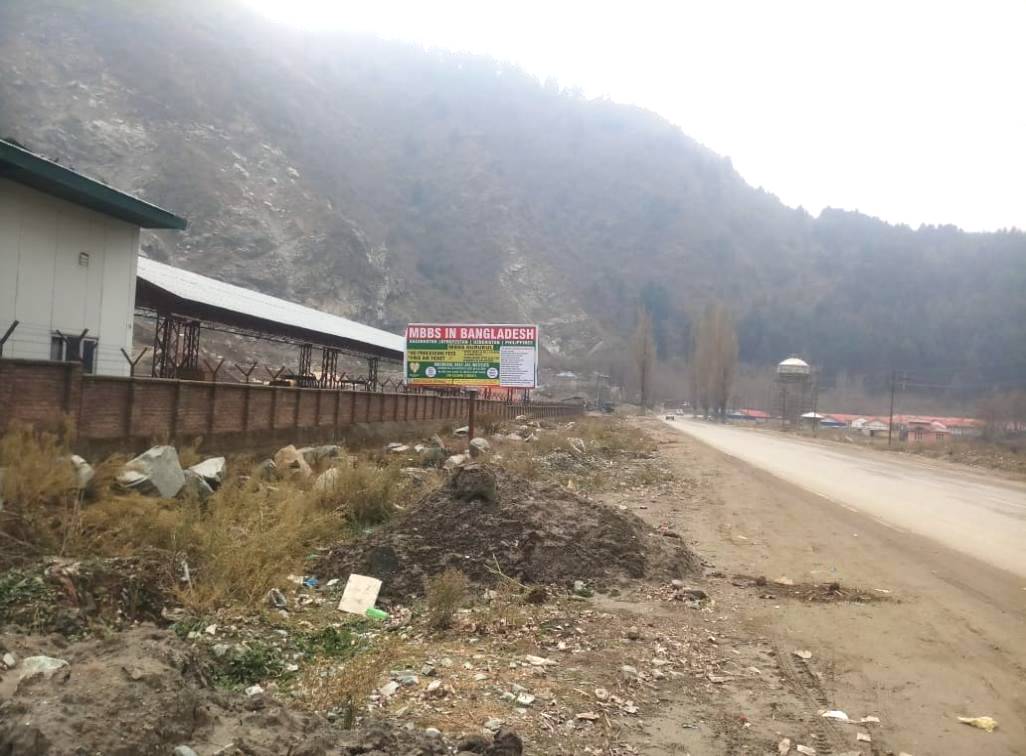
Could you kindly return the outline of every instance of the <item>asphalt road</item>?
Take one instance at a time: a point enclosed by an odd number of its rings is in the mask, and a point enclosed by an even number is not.
[[[959,467],[921,461],[904,456],[892,458],[881,452],[789,437],[769,431],[724,426],[680,417],[665,424],[688,434],[729,455],[894,528],[916,533],[996,567],[1026,578],[1026,484],[988,476]]]

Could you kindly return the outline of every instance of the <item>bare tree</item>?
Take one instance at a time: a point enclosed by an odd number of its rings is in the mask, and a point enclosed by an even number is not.
[[[711,413],[724,422],[737,367],[738,345],[733,316],[722,303],[711,303],[706,307],[695,331],[691,363],[693,371],[692,382],[697,394],[697,399],[707,417]]]
[[[640,391],[640,403],[643,411],[647,409],[650,403],[650,392],[655,353],[655,346],[653,338],[651,318],[646,308],[640,306],[637,317],[637,324],[633,338],[633,353],[639,381]]]

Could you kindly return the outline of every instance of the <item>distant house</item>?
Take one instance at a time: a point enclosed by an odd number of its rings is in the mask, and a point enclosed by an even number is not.
[[[81,363],[84,372],[127,376],[130,369],[120,350],[131,352],[140,228],[163,229],[184,229],[187,222],[169,212],[78,173],[9,142],[0,140],[0,337],[9,336],[0,349],[3,357]]]
[[[909,442],[927,444],[941,442],[949,439],[951,434],[946,425],[937,419],[922,417],[909,417],[904,419],[901,431],[901,439]]]
[[[878,418],[863,419],[862,424],[857,428],[862,434],[871,437],[876,437],[886,435],[889,429],[889,423]]]

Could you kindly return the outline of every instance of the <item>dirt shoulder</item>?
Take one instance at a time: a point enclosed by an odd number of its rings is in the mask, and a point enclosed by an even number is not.
[[[691,489],[649,499],[637,513],[645,520],[680,530],[719,577],[707,577],[709,593],[716,602],[716,619],[751,647],[759,642],[779,652],[759,671],[772,677],[769,696],[751,695],[741,691],[738,708],[752,726],[773,727],[784,737],[811,730],[820,753],[838,752],[935,754],[952,753],[1020,754],[1026,751],[1026,593],[1022,580],[910,534],[899,531],[765,474],[652,420],[638,420],[660,443],[659,455],[671,471],[694,480]],[[780,576],[796,583],[834,583],[856,587],[887,600],[872,602],[812,602],[787,598],[788,588],[771,583]],[[854,719],[873,714],[882,720],[869,734],[872,742],[856,741],[855,726],[826,722],[816,714],[821,709],[841,709]],[[992,715],[1001,725],[992,735],[957,722],[958,716]],[[768,576],[767,589],[741,587],[730,575]],[[664,742],[682,703],[668,709],[666,727],[657,727]],[[796,649],[812,652],[807,663],[787,653]],[[681,748],[689,749],[688,731],[677,731]],[[777,716],[782,708],[795,722]]]

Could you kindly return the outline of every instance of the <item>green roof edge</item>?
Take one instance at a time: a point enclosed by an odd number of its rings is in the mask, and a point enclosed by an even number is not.
[[[0,178],[6,178],[73,203],[145,228],[158,229],[184,230],[188,224],[186,220],[168,211],[81,174],[7,141],[0,139]]]

